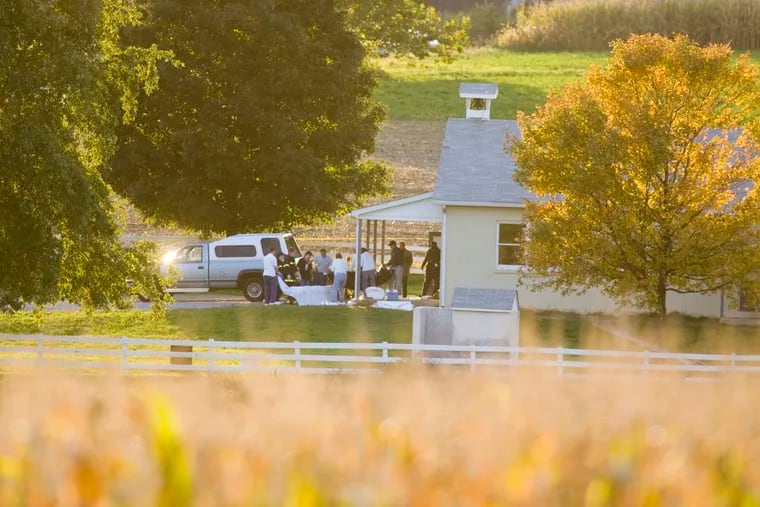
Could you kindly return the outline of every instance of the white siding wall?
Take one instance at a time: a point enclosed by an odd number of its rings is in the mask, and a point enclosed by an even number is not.
[[[527,285],[517,286],[518,272],[497,270],[497,223],[507,221],[520,222],[523,210],[519,208],[473,207],[448,206],[446,210],[445,269],[445,304],[449,305],[455,287],[480,288],[517,288],[520,309],[557,310],[584,313],[611,313],[636,311],[630,308],[620,308],[608,297],[597,290],[590,290],[583,294],[563,296],[553,291],[534,292],[529,289],[530,281],[526,279]],[[721,298],[719,293],[705,295],[688,294],[690,295],[668,294],[668,307],[671,311],[698,316],[721,317]]]

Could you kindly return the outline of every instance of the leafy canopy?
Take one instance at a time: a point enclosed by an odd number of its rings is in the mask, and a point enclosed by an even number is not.
[[[514,140],[513,153],[519,166],[515,178],[542,199],[526,206],[530,240],[526,242],[527,263],[536,271],[547,276],[543,285],[568,292],[597,286],[620,302],[665,314],[668,292],[701,293],[723,289],[742,290],[756,298],[760,293],[756,275],[760,274],[760,197],[757,186],[760,181],[760,73],[745,55],[734,59],[728,45],[699,46],[683,36],[640,35],[612,43],[612,55],[605,67],[592,67],[581,81],[566,86],[530,115],[520,114],[518,119],[523,135],[522,141]]]
[[[233,233],[311,224],[330,220],[335,215],[387,190],[388,176],[384,166],[362,158],[374,149],[374,139],[385,111],[371,99],[376,77],[365,64],[365,51],[357,37],[347,29],[343,13],[336,11],[333,0],[216,1],[159,0],[152,2],[149,21],[129,35],[135,46],[155,45],[172,50],[182,65],[163,64],[160,68],[160,89],[142,99],[135,121],[118,129],[119,145],[108,178],[118,192],[131,200],[147,217],[208,232]]]
[[[470,22],[469,18],[465,17],[442,20],[435,8],[416,0],[385,0],[381,2],[374,0],[337,0],[337,6],[345,13],[347,25],[355,32],[371,53],[390,53],[401,56],[409,54],[419,57],[429,56],[433,52],[446,60],[451,60],[456,54],[461,53],[469,43],[468,31]]]
[[[119,242],[110,190],[100,175],[114,147],[114,126],[132,114],[137,90],[148,90],[155,85],[155,62],[169,55],[152,48],[122,48],[118,35],[121,27],[139,22],[138,12],[128,0],[79,1],[13,0],[0,2],[0,60],[0,186],[0,250],[3,264],[0,270],[0,305],[29,301],[43,303],[62,298],[94,306],[124,305],[128,277],[154,287],[152,274],[145,269],[152,247],[147,244],[124,249]]]

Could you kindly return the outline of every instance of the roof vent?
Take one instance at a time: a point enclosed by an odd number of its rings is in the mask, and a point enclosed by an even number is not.
[[[466,99],[466,118],[481,119],[490,119],[490,104],[498,95],[498,85],[489,83],[460,83],[459,93],[460,97]]]

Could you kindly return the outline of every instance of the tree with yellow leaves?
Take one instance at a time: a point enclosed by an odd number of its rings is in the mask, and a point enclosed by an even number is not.
[[[531,115],[519,114],[522,140],[512,139],[512,150],[517,163],[516,180],[538,195],[538,201],[527,204],[528,239],[525,243],[526,259],[533,272],[545,275],[540,286],[570,293],[596,287],[619,302],[666,315],[668,293],[706,293],[723,290],[729,295],[741,292],[757,304],[760,298],[760,71],[745,54],[736,58],[726,44],[701,47],[684,36],[635,35],[612,43],[612,54],[605,67],[591,67],[582,80],[565,86]]]

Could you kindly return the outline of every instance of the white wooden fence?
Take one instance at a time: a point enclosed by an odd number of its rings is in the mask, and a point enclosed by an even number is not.
[[[464,368],[502,372],[510,372],[519,367],[534,367],[549,368],[558,374],[635,373],[643,374],[669,372],[680,373],[693,378],[709,378],[731,374],[760,374],[760,355],[712,354],[696,354],[638,351],[591,350],[563,348],[529,348],[521,347],[422,345],[382,343],[243,342],[125,338],[106,338],[78,336],[0,335],[0,367],[4,371],[21,371],[40,368],[89,371],[110,370],[125,373],[133,371],[166,371],[238,372],[251,371],[325,373],[379,373],[388,365],[409,362],[432,365],[452,365]]]

